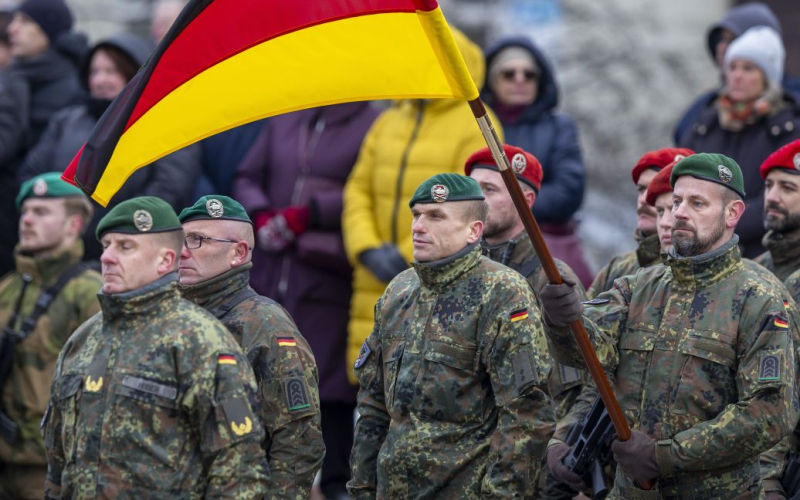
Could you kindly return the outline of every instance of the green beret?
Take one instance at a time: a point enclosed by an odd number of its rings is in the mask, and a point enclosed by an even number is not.
[[[175,231],[182,230],[181,224],[171,206],[160,198],[148,196],[129,199],[121,203],[108,212],[100,221],[97,227],[96,236],[99,241],[106,232],[132,234],[143,234]]]
[[[484,200],[485,198],[477,181],[470,177],[463,175],[452,173],[442,173],[434,176],[422,183],[416,190],[409,203],[409,207],[413,207],[417,203],[439,203],[457,201],[480,200]]]
[[[62,180],[60,172],[49,172],[34,177],[22,184],[19,192],[16,198],[16,206],[18,210],[26,199],[33,197],[42,198],[57,198],[77,196],[85,196],[85,194],[77,187]]]
[[[740,166],[732,159],[722,154],[708,153],[698,153],[682,159],[674,165],[670,179],[670,184],[674,188],[677,178],[686,175],[722,185],[732,190],[744,198],[745,194],[742,172]]]
[[[252,224],[252,222],[244,208],[240,203],[227,196],[217,195],[208,195],[201,198],[193,205],[182,210],[179,216],[180,223],[183,223],[194,220],[229,220],[245,222]]]

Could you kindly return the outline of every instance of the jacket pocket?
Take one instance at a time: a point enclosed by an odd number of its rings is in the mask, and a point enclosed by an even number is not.
[[[49,448],[55,447],[58,437],[56,432],[60,430],[60,437],[63,454],[66,463],[74,462],[77,454],[77,433],[78,413],[81,398],[80,389],[83,379],[82,375],[64,375],[52,402],[60,414],[60,422],[56,421],[48,425],[44,436],[46,444]],[[57,425],[61,429],[56,429]]]
[[[384,392],[387,410],[394,408],[395,402],[395,393],[397,389],[397,382],[405,345],[402,339],[391,338],[383,341],[383,360]]]
[[[626,415],[632,423],[638,424],[642,401],[655,343],[656,332],[643,329],[631,329],[625,331],[619,341],[619,364],[616,372],[615,383],[615,388],[621,408],[625,411]]]
[[[482,384],[481,378],[475,372],[475,358],[477,351],[477,345],[465,342],[457,342],[452,339],[435,339],[430,339],[423,355],[423,373],[421,385],[418,389],[421,394],[420,405],[420,412],[422,416],[435,420],[458,423],[480,422],[482,418],[484,407],[488,402],[494,405],[494,401],[489,401],[490,383]]]
[[[124,462],[153,465],[158,464],[171,468],[176,466],[182,445],[189,437],[183,428],[185,424],[180,418],[177,384],[134,375],[123,375],[121,382],[114,387],[114,409],[111,430],[111,455]]]

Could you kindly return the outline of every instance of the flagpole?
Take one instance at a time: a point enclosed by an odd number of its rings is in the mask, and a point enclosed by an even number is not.
[[[539,226],[530,208],[526,202],[517,178],[511,169],[501,142],[481,99],[477,98],[468,102],[519,214],[536,252],[540,259],[549,282],[553,284],[562,284],[564,281],[545,242]],[[569,325],[590,374],[596,383],[600,396],[604,403],[616,432],[621,441],[630,440],[631,432],[627,422],[594,350],[581,320],[579,319]],[[639,484],[642,489],[649,490],[653,487],[651,482]]]

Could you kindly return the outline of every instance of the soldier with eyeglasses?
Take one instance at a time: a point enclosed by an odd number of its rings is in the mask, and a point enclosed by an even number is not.
[[[226,196],[210,195],[201,198],[192,206],[184,209],[179,216],[186,236],[180,258],[179,274],[182,294],[187,299],[206,309],[224,324],[242,347],[254,371],[263,403],[263,410],[260,416],[267,436],[264,448],[272,472],[267,498],[308,499],[313,480],[323,461],[326,450],[322,439],[317,367],[311,348],[288,313],[277,303],[256,293],[249,285],[254,234],[252,222],[241,204]]]

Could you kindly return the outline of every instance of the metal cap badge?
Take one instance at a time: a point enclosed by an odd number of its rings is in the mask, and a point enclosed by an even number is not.
[[[793,163],[794,167],[796,170],[800,170],[800,153],[796,153],[793,158]]]
[[[517,174],[523,174],[527,166],[527,160],[522,153],[518,153],[514,155],[511,161],[511,167],[513,171]]]
[[[676,154],[673,160],[673,162],[677,162],[685,158],[686,158],[686,156],[682,154]]]
[[[146,232],[151,230],[153,226],[153,219],[151,214],[146,210],[138,210],[134,212],[133,219],[136,229],[142,232]]]
[[[206,201],[206,209],[209,215],[213,218],[219,218],[223,216],[224,212],[224,207],[221,201],[217,199],[213,198]]]
[[[441,203],[446,202],[449,196],[449,188],[442,184],[435,184],[431,189],[431,196],[434,202]]]
[[[730,169],[723,165],[718,165],[719,179],[724,183],[730,183],[733,177],[733,174]]]
[[[41,197],[46,195],[48,191],[48,185],[44,179],[39,179],[34,183],[33,188],[33,193],[37,196]]]

